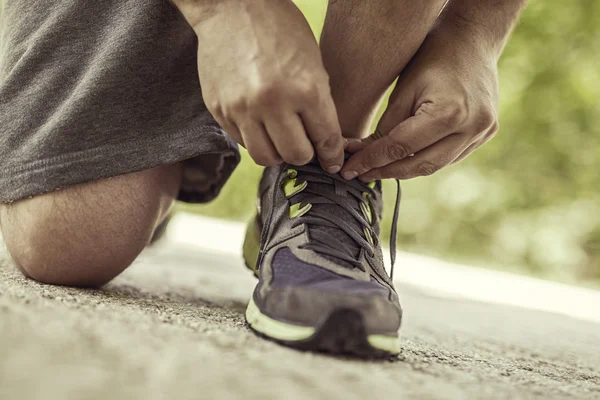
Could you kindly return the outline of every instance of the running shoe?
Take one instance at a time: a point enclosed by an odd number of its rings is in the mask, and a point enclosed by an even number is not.
[[[246,264],[258,277],[259,281],[247,308],[246,317],[249,326],[257,333],[280,343],[300,349],[366,357],[384,357],[400,353],[399,332],[402,316],[402,310],[392,281],[395,252],[396,225],[400,200],[400,188],[399,184],[390,245],[392,268],[390,275],[386,272],[380,240],[380,224],[383,205],[381,182],[364,183],[358,180],[346,181],[338,174],[328,174],[316,162],[300,167],[287,164],[266,168],[259,186],[258,213],[248,226],[243,250]]]

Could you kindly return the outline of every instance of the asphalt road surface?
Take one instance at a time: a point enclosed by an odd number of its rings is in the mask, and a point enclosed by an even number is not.
[[[82,290],[41,285],[24,278],[6,261],[0,261],[0,399],[149,399],[468,399],[600,399],[600,324],[560,315],[445,296],[414,286],[398,285],[405,311],[402,354],[388,361],[365,361],[299,352],[256,337],[245,325],[244,311],[255,282],[236,255],[196,249],[167,241],[157,248],[151,249],[126,273],[101,290]]]

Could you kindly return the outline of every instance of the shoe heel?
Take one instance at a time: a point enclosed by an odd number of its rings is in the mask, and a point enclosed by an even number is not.
[[[247,226],[245,238],[243,246],[243,257],[247,268],[254,272],[254,273],[258,278],[258,266],[256,265],[259,257],[260,247],[261,229],[258,222],[256,218],[252,218],[248,223]]]

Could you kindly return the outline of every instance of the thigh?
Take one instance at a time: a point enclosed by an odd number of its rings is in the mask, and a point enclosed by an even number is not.
[[[0,226],[9,252],[16,263],[27,276],[46,283],[82,286],[97,286],[109,281],[130,265],[148,243],[156,227],[167,215],[178,193],[182,178],[182,164],[176,164],[75,186],[10,204],[0,205]]]

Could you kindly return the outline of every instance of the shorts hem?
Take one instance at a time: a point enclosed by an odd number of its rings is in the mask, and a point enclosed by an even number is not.
[[[199,157],[206,154],[222,154],[224,162],[217,181],[212,185],[209,192],[193,194],[189,192],[179,194],[182,200],[192,202],[206,202],[215,198],[239,162],[240,157],[237,145],[229,139],[217,124],[207,124],[206,125],[170,131],[170,133],[155,135],[148,133],[143,140],[131,140],[115,145],[105,146],[29,162],[24,165],[0,169],[0,203],[8,203],[70,187],[75,185],[142,171],[166,165],[174,164]]]

